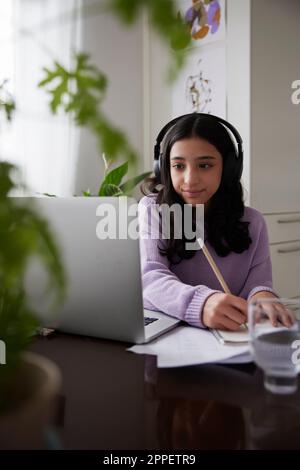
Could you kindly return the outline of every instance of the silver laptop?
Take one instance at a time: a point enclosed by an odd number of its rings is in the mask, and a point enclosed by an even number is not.
[[[43,325],[65,332],[137,343],[147,342],[176,326],[180,321],[160,312],[143,310],[139,242],[138,237],[126,237],[125,225],[134,224],[135,216],[127,216],[128,212],[134,214],[137,202],[130,198],[99,198],[93,197],[47,198],[25,198],[31,203],[36,204],[42,215],[48,220],[60,247],[67,276],[67,294],[64,302],[54,314],[51,309],[52,299],[45,295],[46,276],[40,264],[34,260],[30,265],[26,278],[26,289],[29,294],[31,304],[39,314]],[[108,227],[105,223],[105,217],[115,212],[116,220]]]

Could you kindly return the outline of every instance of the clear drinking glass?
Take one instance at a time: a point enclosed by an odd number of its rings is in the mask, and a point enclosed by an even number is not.
[[[264,372],[264,384],[266,389],[272,393],[285,394],[294,393],[297,389],[298,373],[300,369],[300,299],[268,298],[253,299],[249,304],[248,315],[250,338],[250,348],[255,362]]]

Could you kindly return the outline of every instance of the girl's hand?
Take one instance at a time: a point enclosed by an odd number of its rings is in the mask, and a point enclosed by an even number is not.
[[[230,294],[220,293],[215,293],[208,298],[204,304],[202,320],[204,325],[210,328],[222,329],[224,330],[237,331],[243,323],[245,323],[247,319],[247,301],[239,297]]]
[[[262,308],[264,312],[268,317],[271,323],[275,327],[280,326],[291,327],[295,322],[295,318],[293,312],[289,309],[279,302],[265,302],[261,301],[259,303]],[[265,291],[262,291],[251,297],[251,300],[255,299],[258,300],[261,298],[270,298],[277,299],[278,297],[269,292]]]

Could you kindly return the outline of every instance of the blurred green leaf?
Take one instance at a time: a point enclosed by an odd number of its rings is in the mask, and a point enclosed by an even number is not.
[[[59,62],[54,62],[54,67],[51,71],[49,68],[44,68],[45,78],[39,82],[38,86],[46,88],[52,97],[50,104],[52,112],[55,114],[60,107],[66,112],[73,112],[76,122],[81,125],[86,123],[97,115],[97,105],[102,98],[107,86],[107,80],[104,74],[95,67],[89,64],[89,55],[80,53],[75,56],[75,64],[73,70],[67,71]],[[47,86],[54,82],[55,86],[50,90]]]
[[[121,191],[126,194],[129,195],[132,190],[141,182],[145,179],[150,176],[152,172],[147,172],[143,173],[130,179],[120,186]]]
[[[45,76],[39,83],[39,87],[44,87],[51,96],[50,104],[51,112],[56,113],[60,108],[66,113],[72,114],[77,125],[87,127],[95,136],[98,142],[100,152],[109,154],[112,161],[122,156],[131,164],[135,165],[137,160],[137,155],[126,137],[125,133],[110,123],[101,110],[101,105],[105,96],[107,87],[107,78],[97,67],[90,63],[90,58],[88,54],[80,53],[74,56],[75,61],[73,69],[67,70],[57,62],[54,63],[53,69],[43,68]]]
[[[25,289],[25,277],[29,261],[34,257],[38,257],[45,268],[48,275],[48,290],[56,294],[55,305],[63,300],[66,284],[65,274],[61,260],[60,253],[52,232],[47,222],[38,212],[34,204],[23,198],[15,198],[9,197],[11,190],[17,188],[20,175],[15,166],[3,160],[0,164],[0,338],[6,343],[7,357],[6,368],[0,369],[6,373],[0,374],[0,388],[7,376],[16,366],[22,352],[31,340],[38,322],[36,314],[29,305]],[[0,392],[0,410],[4,403],[4,399]]]
[[[102,191],[103,186],[113,184],[111,185],[119,186],[123,178],[127,172],[128,170],[128,162],[125,162],[125,163],[116,168],[111,171],[106,175],[98,192],[99,196],[103,196]]]
[[[120,189],[117,185],[111,184],[103,184],[101,188],[101,194],[99,194],[99,196],[104,197],[110,197],[114,196],[114,197],[118,196],[123,195],[122,191]]]
[[[10,93],[8,91],[6,86],[7,82],[7,80],[3,80],[3,81],[0,85],[0,112],[4,112],[6,120],[11,122],[13,114],[16,108],[16,105],[14,99]]]
[[[11,121],[12,119],[13,112],[15,111],[15,105],[14,101],[9,101],[5,103],[3,103],[3,104],[6,115],[8,121]]]
[[[50,197],[58,197],[56,195],[48,193],[41,193],[45,196]]]

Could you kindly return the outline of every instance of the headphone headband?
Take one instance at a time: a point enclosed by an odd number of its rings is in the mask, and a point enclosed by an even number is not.
[[[235,127],[230,123],[222,118],[211,114],[201,113],[189,113],[177,117],[173,119],[164,126],[159,133],[156,139],[156,142],[154,148],[154,160],[159,160],[160,152],[160,146],[168,130],[172,127],[179,121],[185,117],[193,115],[202,116],[216,121],[224,126],[231,131],[235,138],[237,145],[238,150],[237,157],[243,156],[243,142],[241,137],[239,133]]]

